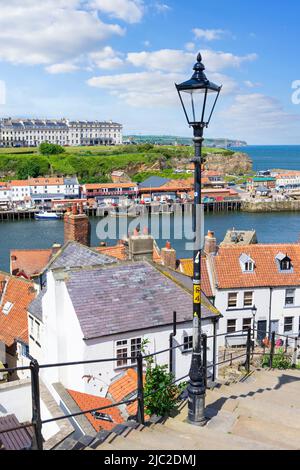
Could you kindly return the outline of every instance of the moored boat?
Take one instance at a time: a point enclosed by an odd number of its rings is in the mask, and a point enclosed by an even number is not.
[[[36,213],[35,215],[35,219],[40,220],[56,220],[61,218],[61,214],[53,212],[43,211]]]

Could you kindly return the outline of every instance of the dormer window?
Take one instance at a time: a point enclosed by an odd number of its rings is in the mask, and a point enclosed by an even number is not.
[[[254,271],[255,265],[254,261],[250,258],[250,256],[246,254],[242,254],[240,257],[240,263],[242,271],[246,273],[253,273]]]
[[[291,259],[286,255],[288,254],[278,253],[276,257],[276,261],[278,265],[280,273],[281,272],[293,272],[293,267]]]

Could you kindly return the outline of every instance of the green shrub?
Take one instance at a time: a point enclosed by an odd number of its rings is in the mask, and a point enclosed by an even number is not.
[[[186,384],[184,383],[177,385],[173,383],[175,379],[174,375],[168,371],[168,365],[159,365],[155,364],[153,357],[148,357],[145,359],[146,363],[146,371],[144,389],[144,396],[145,412],[147,415],[151,415],[155,414],[159,416],[164,416],[170,413],[176,406],[179,400],[179,396],[182,390],[185,388]],[[144,352],[144,347],[149,341],[145,340],[142,347],[142,351]]]
[[[39,148],[39,152],[43,155],[56,155],[61,154],[65,152],[65,149],[61,146],[56,144],[52,144],[47,142],[43,142],[45,143],[40,144]]]
[[[279,349],[275,349],[273,360],[273,365],[271,366],[275,369],[279,369],[282,370],[286,369],[290,369],[292,366],[291,358],[286,355],[283,348],[277,348]],[[270,354],[265,354],[262,359],[262,367],[269,367],[270,365]]]

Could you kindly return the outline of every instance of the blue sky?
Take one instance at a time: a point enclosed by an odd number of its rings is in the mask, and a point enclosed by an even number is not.
[[[202,51],[208,77],[224,86],[221,97],[210,127],[205,134],[209,137],[226,137],[246,140],[253,144],[300,144],[300,93],[292,89],[292,83],[300,79],[299,60],[299,24],[300,5],[298,0],[288,0],[288,8],[279,0],[263,2],[256,0],[216,0],[212,2],[172,0],[42,0],[0,0],[0,116],[61,117],[106,120],[111,119],[124,123],[124,133],[134,133],[191,135],[186,125],[173,83],[189,78],[198,49]],[[300,82],[295,84],[300,90]]]

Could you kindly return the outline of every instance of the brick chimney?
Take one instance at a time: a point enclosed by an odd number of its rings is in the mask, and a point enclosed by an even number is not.
[[[154,240],[152,236],[148,235],[140,235],[136,230],[133,235],[129,236],[128,243],[128,256],[129,260],[133,261],[137,261],[145,259],[153,260],[153,256]]]
[[[217,249],[217,241],[214,232],[210,231],[207,232],[209,233],[205,236],[204,243],[204,253],[207,255],[216,253]]]
[[[77,204],[73,203],[72,210],[65,213],[64,220],[64,242],[75,241],[84,245],[90,246],[90,223],[88,217],[84,212],[82,203],[79,204],[79,212],[78,209]]]
[[[174,270],[176,269],[176,251],[175,249],[171,247],[171,243],[168,240],[165,247],[161,249],[161,254],[162,264]]]

